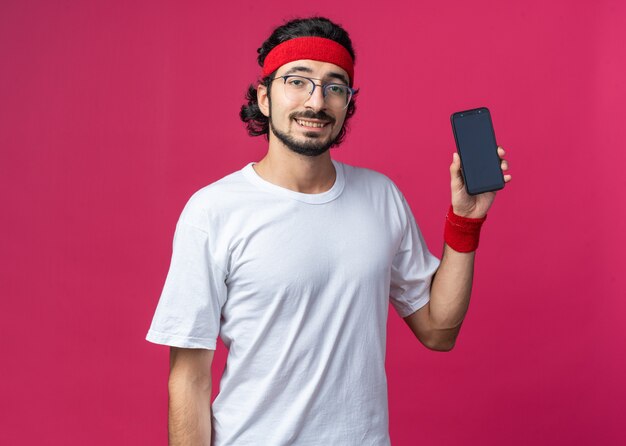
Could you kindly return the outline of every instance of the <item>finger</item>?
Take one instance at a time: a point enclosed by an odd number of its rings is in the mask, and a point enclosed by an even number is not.
[[[504,171],[508,170],[509,166],[508,167],[508,162],[506,160],[502,160],[501,163],[501,169]]]
[[[506,175],[504,175],[504,179],[505,183],[508,183],[510,180],[511,182],[512,176],[508,174]]]
[[[506,153],[504,149],[500,146],[498,146],[497,150],[500,157],[504,156]]]
[[[454,189],[461,189],[463,186],[463,181],[461,171],[461,162],[458,153],[454,152],[453,155],[453,160],[450,166],[451,184]]]

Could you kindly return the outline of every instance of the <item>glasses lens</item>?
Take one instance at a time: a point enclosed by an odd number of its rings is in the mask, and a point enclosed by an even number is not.
[[[325,90],[325,96],[326,102],[329,107],[336,108],[346,108],[351,98],[352,93],[349,87],[345,85],[339,84],[328,84],[324,86]]]
[[[307,78],[299,76],[288,76],[284,78],[284,84],[285,94],[287,98],[292,101],[304,101],[308,97],[314,86],[312,81]]]

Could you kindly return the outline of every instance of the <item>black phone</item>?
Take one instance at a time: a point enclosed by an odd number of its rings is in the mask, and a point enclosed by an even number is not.
[[[462,164],[462,173],[468,194],[474,195],[486,192],[499,190],[504,187],[504,178],[500,165],[501,161],[497,152],[497,146],[490,111],[485,107],[454,113],[451,116],[451,122],[458,153]]]

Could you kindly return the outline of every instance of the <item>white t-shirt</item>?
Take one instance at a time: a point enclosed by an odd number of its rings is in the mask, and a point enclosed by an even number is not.
[[[212,405],[214,446],[280,445],[389,446],[387,387],[385,368],[386,328],[389,302],[403,318],[428,303],[430,283],[440,261],[429,252],[403,195],[385,175],[333,161],[337,177],[332,189],[320,194],[303,194],[271,184],[257,175],[251,164],[196,192],[186,205],[177,224],[170,269],[146,340],[176,347],[215,349],[218,334],[229,350],[219,392]]]

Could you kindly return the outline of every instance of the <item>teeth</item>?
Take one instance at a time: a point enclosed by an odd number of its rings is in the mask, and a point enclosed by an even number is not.
[[[298,123],[299,124],[303,126],[319,128],[323,127],[326,124],[322,123],[318,123],[300,120],[296,120]]]

